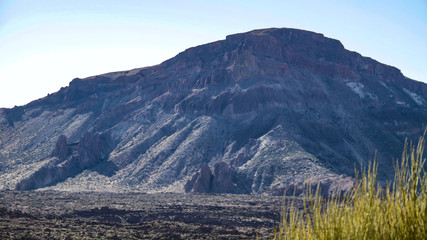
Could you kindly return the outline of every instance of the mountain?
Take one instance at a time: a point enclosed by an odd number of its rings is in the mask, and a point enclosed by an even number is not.
[[[427,85],[407,78],[397,69],[345,49],[339,41],[325,37],[321,34],[295,29],[273,29],[258,30],[228,36],[223,40],[191,48],[156,66],[111,73],[71,81],[68,87],[23,106],[0,110],[0,188],[21,190],[50,189],[73,191],[104,191],[123,192],[130,191],[159,192],[256,193],[283,194],[284,190],[298,188],[305,182],[320,183],[326,194],[339,185],[351,184],[355,167],[365,165],[376,156],[379,166],[379,177],[384,180],[393,178],[393,157],[400,156],[405,138],[414,139],[421,135],[427,124]]]

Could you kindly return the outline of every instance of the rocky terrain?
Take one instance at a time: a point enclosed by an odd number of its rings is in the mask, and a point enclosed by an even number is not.
[[[223,40],[191,48],[156,66],[99,75],[83,79],[75,79],[59,91],[25,105],[9,109],[0,109],[0,189],[83,191],[137,192],[262,193],[281,195],[285,190],[300,188],[304,182],[320,183],[325,196],[341,185],[344,189],[352,185],[354,169],[372,160],[376,150],[380,179],[389,179],[393,176],[392,157],[400,155],[405,138],[412,139],[421,135],[427,125],[427,85],[407,78],[397,69],[345,49],[339,41],[312,32],[284,28],[258,30],[228,36]]]
[[[280,197],[241,195],[155,194],[131,193],[88,193],[32,191],[26,192],[2,191],[0,197],[0,239],[255,239],[257,233],[261,240],[272,236],[274,226],[278,225],[280,218]]]

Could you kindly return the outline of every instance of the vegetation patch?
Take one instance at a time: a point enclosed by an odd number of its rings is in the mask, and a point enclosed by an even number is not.
[[[313,192],[311,187],[306,187],[303,203],[303,210],[298,210],[296,198],[283,200],[284,205],[281,224],[274,234],[274,239],[427,239],[427,182],[425,164],[426,160],[423,156],[425,141],[425,135],[419,139],[418,145],[406,144],[400,161],[396,161],[395,168],[395,180],[382,186],[377,180],[377,172],[378,166],[375,161],[369,166],[368,170],[356,175],[357,180],[354,187],[342,196],[338,191],[328,198],[323,198],[320,193],[320,188]]]

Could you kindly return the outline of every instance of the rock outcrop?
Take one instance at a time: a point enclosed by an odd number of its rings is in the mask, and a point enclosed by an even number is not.
[[[232,192],[233,183],[232,182],[232,171],[228,165],[228,164],[224,162],[221,162],[214,165],[214,173],[212,181],[212,192],[219,193],[228,193]]]
[[[76,175],[87,169],[95,166],[101,162],[106,160],[111,150],[111,144],[109,141],[109,137],[105,134],[101,134],[90,132],[86,132],[77,144],[68,145],[66,137],[62,134],[57,140],[56,145],[47,164],[43,166],[28,177],[17,183],[16,188],[18,190],[31,190],[51,185]]]
[[[0,110],[0,189],[49,189],[75,191],[83,190],[121,192],[126,191],[159,192],[217,192],[282,194],[284,190],[302,186],[308,181],[321,184],[326,194],[337,188],[334,183],[353,176],[355,166],[367,165],[377,150],[378,176],[381,181],[393,178],[393,158],[400,156],[405,138],[416,139],[422,134],[427,124],[427,85],[407,78],[397,69],[345,49],[339,41],[325,37],[321,34],[294,29],[273,29],[256,30],[228,36],[223,40],[191,48],[156,66],[105,74],[71,81],[69,85],[52,94],[23,106]]]
[[[199,172],[194,175],[193,178],[186,183],[185,188],[186,192],[207,193],[229,193],[238,192],[239,190],[236,185],[233,181],[233,171],[225,162],[221,162],[214,165],[214,174],[206,163],[203,165]]]
[[[310,193],[306,191],[311,191],[312,194],[316,193],[318,187],[319,189],[319,195],[323,197],[328,197],[332,195],[342,196],[349,191],[354,187],[356,183],[356,179],[343,175],[325,175],[323,176],[317,176],[310,178],[306,179],[305,181],[293,184],[290,184],[283,188],[276,188],[272,195],[283,196],[283,195],[292,196],[302,196]]]
[[[212,192],[212,182],[213,176],[211,171],[208,165],[204,164],[198,173],[195,174],[191,180],[186,183],[185,188],[186,192],[208,193]]]
[[[64,135],[60,135],[57,141],[54,149],[52,152],[51,156],[53,157],[57,157],[59,161],[64,161],[66,158],[70,153],[70,149],[68,145],[67,144],[67,140],[65,136]]]

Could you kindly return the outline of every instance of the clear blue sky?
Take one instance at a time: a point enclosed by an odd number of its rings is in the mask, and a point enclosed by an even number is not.
[[[12,107],[16,105],[22,105],[56,91],[65,86],[75,77],[84,77],[109,72],[154,65],[174,56],[187,48],[222,39],[227,35],[259,28],[278,27],[298,28],[321,33],[328,37],[340,40],[346,48],[400,69],[406,77],[427,82],[427,0],[388,0],[320,1],[316,0],[240,1],[197,1],[183,0],[179,1],[93,0],[0,0],[0,107]]]

